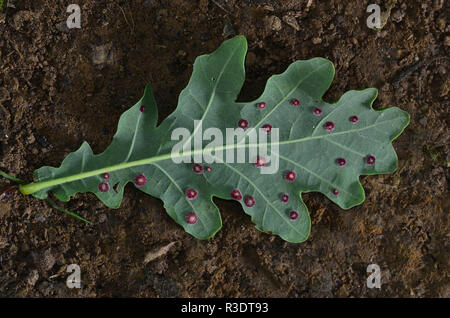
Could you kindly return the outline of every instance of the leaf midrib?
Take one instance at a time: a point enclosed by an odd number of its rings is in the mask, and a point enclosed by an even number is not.
[[[66,183],[80,180],[86,178],[102,174],[103,173],[116,171],[138,166],[146,165],[175,158],[184,157],[190,155],[201,154],[206,149],[202,149],[198,150],[194,150],[187,153],[177,154],[176,155],[171,153],[124,163],[119,164],[103,168],[82,173],[55,179],[38,182],[20,186],[20,189],[23,194],[31,194],[48,188]],[[303,142],[346,134],[349,133],[361,131],[376,127],[391,121],[399,120],[399,117],[371,125],[362,128],[316,136],[310,136],[292,140],[288,140],[276,143],[251,144],[225,145],[219,147],[207,149],[210,152],[231,149],[246,148],[264,146],[270,146],[273,144],[284,145]]]

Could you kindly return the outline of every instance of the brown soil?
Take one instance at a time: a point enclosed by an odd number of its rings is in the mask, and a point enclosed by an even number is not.
[[[200,242],[184,232],[165,212],[161,201],[128,187],[121,209],[109,210],[90,194],[79,195],[63,206],[93,221],[95,225],[90,226],[48,207],[45,202],[9,192],[0,203],[0,296],[61,296],[102,297],[117,296],[178,297],[232,296],[241,297],[398,297],[449,297],[449,209],[448,178],[449,146],[448,113],[450,28],[447,23],[449,11],[443,0],[415,1],[378,1],[389,19],[381,31],[370,30],[366,25],[368,1],[336,1],[188,0],[78,1],[82,11],[82,28],[68,30],[65,24],[67,0],[10,0],[0,19],[0,168],[29,181],[34,169],[47,165],[58,166],[64,157],[86,140],[98,154],[110,143],[120,114],[139,99],[147,81],[153,84],[161,119],[175,109],[178,95],[187,83],[195,57],[215,50],[223,40],[237,34],[245,34],[248,40],[247,79],[241,98],[248,100],[260,95],[269,75],[283,72],[292,61],[320,56],[332,60],[336,67],[336,78],[325,99],[332,102],[349,89],[379,88],[378,108],[396,105],[410,113],[412,123],[394,143],[399,159],[399,169],[395,174],[361,178],[368,197],[363,204],[348,211],[341,210],[320,194],[304,195],[313,223],[310,239],[304,244],[289,244],[276,237],[258,232],[237,203],[216,200],[223,217],[223,229],[212,239]],[[66,287],[66,266],[72,263],[80,264],[83,288],[73,290]],[[381,266],[382,286],[380,290],[366,288],[367,266],[373,262]],[[145,255],[172,242],[176,242],[165,254],[145,264]]]

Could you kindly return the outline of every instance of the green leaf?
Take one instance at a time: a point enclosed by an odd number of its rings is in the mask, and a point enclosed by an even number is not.
[[[261,97],[249,103],[237,103],[236,99],[245,80],[244,61],[248,44],[242,35],[223,43],[216,52],[196,58],[192,76],[186,88],[181,92],[176,110],[157,127],[157,106],[150,87],[146,87],[143,98],[121,116],[112,144],[101,154],[95,156],[86,142],[75,152],[68,155],[59,168],[43,167],[35,171],[37,182],[21,186],[21,192],[44,200],[52,191],[60,201],[68,201],[75,193],[92,192],[108,207],[118,208],[122,200],[125,185],[131,182],[140,190],[162,200],[169,215],[188,232],[202,240],[214,235],[221,227],[220,213],[211,198],[231,199],[231,192],[238,188],[244,197],[240,202],[259,230],[276,234],[290,242],[301,242],[307,239],[311,224],[308,211],[300,195],[305,192],[321,192],[342,208],[347,209],[364,202],[364,192],[359,180],[360,175],[393,173],[397,166],[397,157],[391,143],[409,123],[408,113],[394,107],[379,111],[373,110],[371,106],[377,95],[376,89],[346,92],[334,105],[325,102],[321,99],[334,78],[334,67],[330,61],[320,58],[294,62],[284,73],[270,78]],[[257,157],[248,153],[262,145],[267,147],[268,168],[279,166],[275,173],[265,174],[254,163]],[[176,128],[186,128],[190,135],[180,143],[186,145],[199,140],[199,148],[171,154],[176,144],[180,145],[179,139],[172,140],[172,134]],[[212,163],[202,163],[203,168],[208,166],[213,169],[199,174],[193,173],[193,163],[175,163],[172,159],[195,158],[203,153],[206,161],[217,160]],[[227,128],[236,128],[240,119],[248,120],[249,126],[233,146],[226,144]],[[273,128],[265,142],[254,143],[250,136],[265,124],[270,124]],[[246,163],[232,163],[224,154],[237,149],[246,150]],[[209,150],[210,139],[200,137],[209,128],[216,128],[224,135],[223,140],[211,137],[217,143]],[[144,186],[136,185],[135,178],[142,173],[147,179]],[[199,195],[190,201],[185,194],[188,189],[195,189]],[[195,213],[199,220],[194,224],[189,224],[186,217],[190,213]],[[244,199],[251,195],[256,203],[251,208],[244,203]],[[286,174],[290,171],[297,173],[294,182],[286,181]],[[101,192],[98,187],[102,182],[109,185],[108,192]],[[336,125],[331,132],[324,128],[328,121]],[[374,164],[367,164],[369,154],[377,158]],[[282,203],[281,194],[289,194],[289,202]],[[343,167],[337,164],[338,158],[345,158],[346,163]],[[264,110],[255,106],[260,102],[266,102]],[[298,217],[292,221],[290,211],[296,211]],[[291,104],[297,98],[301,103],[297,108]],[[358,116],[358,122],[349,121],[352,116]],[[104,180],[103,173],[108,173],[111,178]],[[316,108],[321,109],[321,114],[313,113]],[[340,194],[332,193],[336,188]],[[146,110],[140,111],[143,104]]]

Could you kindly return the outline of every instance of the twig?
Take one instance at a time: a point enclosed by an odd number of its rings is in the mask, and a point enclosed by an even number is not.
[[[432,59],[432,60],[425,64],[425,65],[421,71],[418,80],[418,97],[419,101],[421,97],[422,85],[422,79],[424,76],[427,68],[434,62],[442,59],[446,59],[446,60],[450,59],[449,57],[445,56],[439,56]]]
[[[124,11],[120,5],[118,5],[122,13],[127,24],[130,28],[133,35],[135,35],[134,26],[131,25],[128,20]],[[133,20],[133,24],[134,24],[134,20]],[[132,14],[131,17],[133,19],[132,17]]]
[[[2,200],[4,196],[6,196],[7,193],[15,190],[19,190],[18,189],[17,185],[9,185],[2,189],[0,189],[0,200]]]
[[[403,69],[394,76],[392,81],[392,85],[397,89],[400,82],[400,81],[406,78],[412,73],[416,71],[424,66],[424,70],[425,69],[432,63],[437,60],[444,59],[450,59],[449,57],[441,56],[440,57],[436,57],[427,62],[425,61],[421,61],[417,62],[410,66]]]
[[[215,0],[211,0],[213,3],[221,9],[228,14],[229,14],[231,13],[220,4],[216,1]]]
[[[401,70],[396,76],[394,76],[392,83],[395,88],[398,88],[400,81],[407,77],[412,73],[418,70],[424,63],[423,61],[422,61],[414,63],[412,66],[406,68],[406,69]]]

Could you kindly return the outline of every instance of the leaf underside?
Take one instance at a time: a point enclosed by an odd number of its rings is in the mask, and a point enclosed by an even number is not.
[[[86,142],[75,152],[68,155],[59,168],[43,167],[35,171],[36,185],[53,179],[70,180],[39,190],[32,195],[43,200],[52,191],[60,201],[67,201],[77,193],[93,192],[107,207],[116,208],[121,204],[126,183],[134,183],[137,175],[144,174],[147,180],[144,186],[135,186],[140,190],[163,201],[168,214],[189,233],[200,239],[212,237],[221,227],[221,216],[212,198],[232,199],[230,195],[233,189],[239,189],[243,197],[254,196],[255,204],[250,208],[240,199],[242,206],[260,231],[273,233],[290,242],[303,242],[309,237],[311,223],[308,211],[300,195],[305,192],[321,192],[344,210],[363,203],[365,196],[358,176],[391,173],[397,168],[397,157],[391,143],[409,123],[409,114],[395,107],[377,111],[371,108],[378,92],[374,88],[347,92],[334,104],[325,103],[322,98],[334,78],[334,68],[331,62],[320,57],[292,63],[285,72],[270,78],[261,97],[248,103],[236,103],[237,97],[245,80],[244,61],[248,44],[242,35],[225,42],[212,54],[200,56],[195,61],[192,76],[186,88],[181,92],[176,110],[157,127],[157,106],[151,88],[147,86],[143,97],[137,104],[122,114],[112,144],[101,154],[95,156]],[[225,136],[225,128],[236,128],[239,119],[247,119],[249,126],[246,131],[268,124],[279,129],[278,153],[268,153],[279,158],[279,170],[273,174],[264,174],[252,163],[230,163],[222,162],[203,164],[212,168],[211,172],[193,173],[193,163],[174,163],[170,157],[172,147],[180,141],[170,140],[173,129],[180,127],[186,128],[193,134],[201,129],[195,120],[201,120],[203,132],[210,127],[219,128]],[[198,197],[190,201],[185,194],[187,189],[198,190]],[[185,218],[190,212],[199,216],[196,224],[189,224]],[[285,174],[294,170],[297,176],[293,182],[286,181]],[[99,184],[104,182],[111,186],[108,192],[99,192]],[[328,121],[335,124],[334,130],[328,131],[323,127]],[[366,162],[370,154],[377,159],[372,166]],[[289,194],[289,200],[286,204],[280,200],[281,194]],[[299,212],[296,220],[290,220],[290,210]],[[336,165],[337,158],[346,158],[345,166]],[[267,106],[262,110],[254,105],[264,101]],[[292,99],[300,100],[300,107],[292,106]],[[101,172],[109,172],[111,178],[104,180]],[[353,116],[359,117],[356,123],[348,119]],[[323,112],[319,115],[313,112],[317,107]],[[203,148],[211,141],[203,141]],[[91,171],[99,172],[89,177]],[[337,188],[339,195],[332,193]]]

